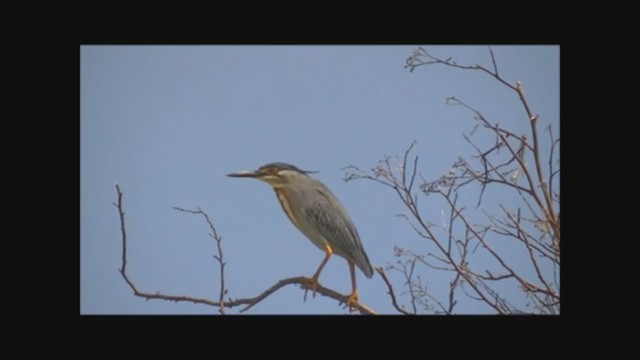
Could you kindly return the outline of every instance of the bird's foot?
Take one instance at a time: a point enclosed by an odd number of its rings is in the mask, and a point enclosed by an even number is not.
[[[358,301],[358,297],[357,290],[354,290],[347,298],[345,302],[345,308],[347,307],[349,308],[349,312],[353,312],[358,310],[358,305],[359,305]]]
[[[311,278],[307,278],[310,288],[311,286],[312,294],[313,298],[315,298],[316,291],[319,284],[317,278],[313,277]],[[305,302],[306,300],[306,296],[309,289],[307,289],[309,288],[305,289],[304,300]]]

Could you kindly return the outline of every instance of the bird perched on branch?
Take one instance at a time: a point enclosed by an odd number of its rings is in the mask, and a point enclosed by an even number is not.
[[[373,269],[365,252],[357,231],[346,211],[333,194],[324,184],[308,176],[312,172],[302,170],[292,165],[284,163],[269,163],[254,171],[244,171],[230,174],[226,176],[252,178],[261,180],[272,186],[285,213],[289,219],[312,243],[325,252],[325,257],[314,274],[309,280],[314,293],[317,287],[319,275],[331,256],[335,254],[346,259],[349,265],[352,287],[352,292],[347,298],[346,303],[351,309],[358,301],[355,270],[355,265],[370,279],[373,275]]]

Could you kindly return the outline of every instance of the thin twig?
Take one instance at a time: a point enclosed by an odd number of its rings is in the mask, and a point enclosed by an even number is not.
[[[488,48],[490,55],[493,66],[494,72],[497,76],[498,74],[498,69],[495,58],[494,54],[491,48],[492,47],[488,47]]]
[[[501,204],[500,207],[506,215],[516,228],[518,232],[518,238],[522,238],[525,243],[527,249],[529,254],[530,260],[537,274],[538,278],[541,282],[546,288],[548,294],[554,294],[553,296],[557,298],[557,294],[555,294],[549,284],[546,282],[544,277],[542,274],[537,261],[534,255],[532,247],[528,240],[528,237],[524,233],[520,226],[520,223],[513,218],[512,214],[505,209]]]
[[[116,182],[115,186],[117,191],[118,197],[118,202],[114,204],[118,209],[121,227],[122,245],[122,263],[121,267],[120,272],[124,274],[126,270],[127,260],[126,237],[125,220],[124,216],[125,214],[122,208],[122,197],[123,195],[118,184]]]
[[[217,248],[218,255],[214,255],[214,259],[219,263],[220,273],[220,283],[219,298],[218,302],[220,303],[219,312],[224,315],[225,313],[225,308],[224,297],[228,291],[225,287],[225,264],[223,257],[223,253],[221,245],[222,241],[222,237],[218,235],[217,231],[209,217],[207,213],[206,213],[199,207],[195,210],[184,209],[179,207],[173,207],[173,209],[179,211],[194,214],[199,214],[203,216],[206,220],[208,224],[211,231],[210,236],[215,240]]]
[[[393,288],[384,271],[381,267],[375,267],[375,270],[380,274],[388,289],[388,294],[390,295],[392,302],[392,304],[396,310],[397,310],[401,313],[407,315],[415,315],[409,312],[408,312],[398,305],[395,294],[393,290]]]

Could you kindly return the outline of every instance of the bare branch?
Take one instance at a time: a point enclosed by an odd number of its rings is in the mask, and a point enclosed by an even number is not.
[[[407,315],[413,315],[412,313],[408,312],[398,305],[393,288],[384,271],[381,267],[375,267],[375,269],[380,275],[387,286],[388,290],[388,294],[390,295],[392,302],[392,304],[396,310],[397,310],[401,313]],[[414,313],[415,315],[415,310]]]
[[[218,234],[212,222],[207,214],[199,207],[195,210],[191,210],[185,209],[178,207],[173,207],[173,209],[178,211],[185,212],[193,214],[199,214],[203,216],[206,220],[208,224],[211,231],[210,236],[215,240],[217,248],[218,256],[214,255],[214,259],[219,263],[220,273],[220,282],[219,299],[218,301],[220,305],[219,308],[219,312],[224,315],[225,314],[224,305],[225,307],[224,298],[228,291],[225,288],[225,273],[224,271],[226,263],[224,262],[223,255],[222,246],[221,248],[222,237],[218,235]]]
[[[497,76],[498,74],[498,69],[495,58],[494,54],[491,48],[492,47],[488,47],[488,48],[490,55],[493,66],[494,72]]]
[[[485,214],[493,226],[492,231],[496,234],[516,239],[526,246],[530,246],[534,250],[540,255],[555,263],[559,264],[559,258],[560,254],[555,252],[555,250],[539,240],[534,238],[530,233],[521,228],[517,228],[510,223],[507,223],[496,218],[490,215],[485,212]],[[525,236],[529,241],[529,245],[526,244]],[[522,219],[532,222],[531,219]],[[516,230],[515,232],[510,229]]]
[[[386,179],[385,184],[393,189],[417,222],[421,229],[420,234],[424,233],[422,236],[431,241],[438,249],[445,259],[445,263],[453,267],[467,282],[472,289],[477,293],[478,297],[482,299],[489,305],[502,314],[505,310],[496,304],[496,301],[488,297],[474,282],[470,277],[470,273],[457,264],[451,253],[446,250],[422,217],[418,210],[413,197],[408,190],[408,186],[406,182],[406,177],[395,175],[389,162],[389,158],[386,156],[384,161],[372,170],[377,177],[371,176],[352,166],[346,167],[349,170],[357,169],[358,173],[355,177],[353,173],[347,174],[346,179],[375,179],[382,176]],[[439,193],[449,201],[449,193],[434,189],[433,192]],[[404,154],[405,159],[413,146],[410,146]],[[404,172],[408,171],[404,165],[401,171]],[[476,232],[474,232],[475,237],[480,235]],[[456,211],[456,216],[460,215],[459,211]],[[491,295],[493,299],[496,296]],[[467,222],[465,225],[470,226]],[[401,181],[404,177],[405,181]]]
[[[118,202],[113,205],[118,209],[120,219],[122,238],[122,265],[119,271],[122,277],[132,290],[135,296],[141,297],[148,300],[155,299],[178,302],[188,302],[222,308],[230,308],[245,305],[241,312],[245,311],[252,307],[286,285],[297,284],[303,289],[311,289],[311,279],[306,277],[294,277],[281,280],[257,296],[252,298],[230,299],[226,301],[215,301],[207,299],[180,295],[171,295],[163,294],[158,292],[154,293],[140,291],[131,280],[126,271],[127,258],[126,256],[127,240],[124,217],[123,203],[122,201],[123,195],[118,184],[116,184],[116,188],[118,196]],[[343,295],[320,284],[317,284],[316,292],[322,295],[336,300],[340,303],[346,303],[348,299],[348,295]],[[212,231],[212,238],[221,240],[207,215],[199,207],[197,211],[179,208],[175,210],[191,213],[203,215],[209,224]],[[363,314],[376,314],[373,310],[366,306],[360,303],[355,303],[355,308]],[[222,268],[224,263],[220,247],[220,251],[216,259],[220,262]],[[221,290],[222,295],[227,292],[223,284]]]
[[[414,51],[414,54],[408,58],[405,68],[410,68],[411,71],[417,67],[426,65],[437,64],[445,65],[451,67],[466,70],[471,70],[480,71],[488,74],[493,77],[501,83],[511,89],[517,91],[516,87],[505,80],[498,75],[497,71],[491,71],[484,67],[477,64],[473,65],[460,65],[458,64],[450,58],[443,60],[433,56],[421,47],[420,47],[418,51]],[[427,59],[426,61],[420,59],[421,56]],[[492,50],[490,50],[492,56],[493,55]]]
[[[248,305],[239,311],[242,312],[246,311],[284,286],[292,284],[298,284],[303,289],[312,291],[311,278],[305,277],[295,277],[281,280],[271,287],[259,295],[253,298],[240,299],[232,300],[237,305],[244,304]],[[333,290],[324,287],[318,283],[316,290],[316,292],[324,296],[337,300],[342,304],[346,304],[349,295],[343,295]],[[360,303],[356,303],[355,306],[362,314],[375,315],[376,313],[368,307]]]
[[[549,188],[551,192],[553,188],[553,179],[556,174],[559,173],[559,170],[555,171],[554,170],[553,162],[555,147],[560,141],[560,139],[554,139],[553,132],[552,133],[551,123],[547,128],[547,130],[549,134],[549,138],[551,142],[551,146],[548,163],[549,167]]]
[[[439,64],[459,69],[481,71],[491,76],[502,84],[516,93],[527,115],[530,125],[533,138],[533,153],[536,172],[538,181],[546,203],[546,207],[540,204],[544,214],[554,228],[554,237],[559,245],[560,237],[559,229],[552,206],[552,198],[542,175],[537,135],[537,129],[536,125],[538,118],[531,110],[529,105],[525,97],[524,90],[521,82],[517,81],[515,85],[511,84],[499,75],[493,51],[489,48],[491,59],[493,66],[493,71],[477,64],[473,65],[460,65],[450,59],[443,60],[430,54],[424,48],[419,47],[407,60],[405,67],[412,71],[418,66],[434,64]],[[533,183],[529,178],[529,183],[534,190]]]
[[[118,208],[118,210],[121,228],[122,244],[122,262],[120,271],[123,275],[126,271],[127,259],[126,238],[127,240],[125,225],[125,220],[124,216],[125,214],[122,208],[122,197],[123,195],[118,184],[116,182],[115,186],[117,191],[118,197],[118,202],[113,204]],[[132,284],[129,285],[132,286]]]
[[[545,280],[544,276],[542,275],[536,259],[534,255],[532,247],[528,240],[528,236],[523,235],[523,231],[520,226],[520,223],[514,218],[512,214],[508,211],[501,205],[500,206],[501,208],[506,215],[511,221],[516,228],[518,232],[518,238],[522,238],[525,244],[529,254],[531,262],[541,283],[545,286],[548,294],[557,297],[557,295]]]
[[[456,273],[456,275],[453,280],[450,284],[449,299],[449,304],[447,312],[450,314],[453,313],[454,308],[457,303],[457,300],[455,300],[455,290],[460,283],[461,279],[460,273]]]
[[[553,191],[553,178],[560,170],[554,170],[554,149],[559,142],[548,129],[551,140],[548,185],[544,182],[540,165],[540,149],[537,137],[537,119],[528,104],[521,81],[512,83],[501,77],[494,52],[489,46],[490,66],[458,64],[453,58],[440,59],[419,46],[409,57],[405,67],[413,71],[417,66],[437,64],[458,69],[479,71],[487,74],[515,93],[526,114],[532,134],[518,135],[491,122],[478,110],[454,97],[448,97],[445,103],[464,107],[472,112],[475,124],[470,136],[463,134],[464,139],[472,146],[476,153],[469,162],[460,157],[448,171],[436,180],[427,181],[417,171],[417,155],[411,169],[407,168],[409,152],[414,148],[415,140],[406,150],[398,168],[390,167],[388,155],[368,174],[352,166],[348,170],[358,170],[347,175],[347,179],[369,179],[383,184],[394,191],[409,213],[401,215],[419,236],[435,247],[437,251],[426,250],[426,255],[418,255],[406,250],[398,253],[400,267],[394,268],[404,273],[412,304],[430,296],[420,283],[415,284],[412,279],[417,265],[453,273],[449,286],[448,308],[443,308],[445,313],[451,313],[457,303],[455,297],[457,288],[471,298],[487,304],[498,313],[523,313],[498,294],[492,284],[508,281],[521,288],[524,296],[531,298],[540,313],[554,313],[559,311],[559,285],[557,279],[557,267],[559,263],[559,211],[556,216],[552,204],[559,204],[559,195]],[[516,191],[525,205],[510,212],[499,202],[505,217],[502,221],[484,212],[489,224],[474,224],[469,219],[476,219],[472,210],[470,218],[464,206],[458,203],[459,191],[469,183],[478,186],[479,194],[476,207],[480,207],[489,184]],[[492,246],[488,234],[503,236],[516,240],[526,248],[533,271],[533,283],[522,273],[518,273],[511,262]],[[424,182],[418,186],[424,195],[439,195],[449,208],[448,221],[443,218],[439,227],[425,220],[417,207],[419,198],[412,188],[417,175]],[[487,270],[473,271],[473,257],[481,254],[490,256],[502,271],[495,275]],[[486,129],[495,137],[494,145],[482,150],[471,139],[478,128]],[[546,278],[541,268],[541,263],[553,265],[554,283]],[[439,228],[446,230],[446,236],[439,236],[433,231]],[[532,156],[534,163],[531,171],[527,164]],[[523,216],[520,209],[528,209],[529,214]],[[500,153],[501,148],[507,150],[506,156]],[[455,236],[462,231],[465,236]],[[521,177],[525,182],[517,183]],[[480,163],[476,170],[475,161]]]

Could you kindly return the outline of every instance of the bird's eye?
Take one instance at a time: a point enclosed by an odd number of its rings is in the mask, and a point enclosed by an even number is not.
[[[278,169],[273,167],[267,169],[267,173],[268,173],[272,175],[277,175],[278,171]]]

